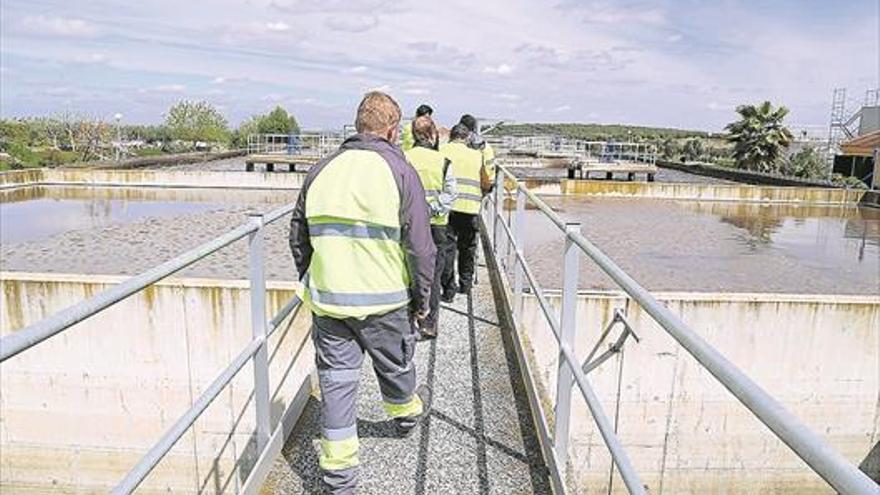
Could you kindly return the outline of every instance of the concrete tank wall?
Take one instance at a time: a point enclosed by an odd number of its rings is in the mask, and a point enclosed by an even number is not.
[[[0,365],[0,447],[0,491],[7,493],[105,493],[117,483],[188,408],[251,339],[247,282],[174,278],[147,289]],[[254,463],[252,383],[252,365],[248,363],[145,481],[138,493],[192,493],[204,488],[204,493],[235,492]],[[45,274],[1,273],[0,334],[5,335],[122,281],[123,277]],[[273,427],[302,386],[307,386],[314,359],[307,312],[300,312],[275,332],[269,342]],[[267,299],[268,313],[273,315],[293,295],[293,284],[271,284]]]
[[[629,340],[623,350],[588,375],[612,422],[619,399],[619,436],[651,494],[829,493],[829,488],[637,305],[613,294],[583,293],[578,298],[576,355],[585,358],[617,308],[627,308],[627,317],[642,341]],[[854,464],[860,463],[880,438],[880,297],[752,294],[669,294],[657,296],[677,315]],[[611,458],[577,389],[572,414],[569,481],[577,493],[607,493]],[[551,402],[555,398],[558,348],[534,296],[526,296],[520,330],[538,379],[546,414],[552,418]],[[617,327],[600,347],[599,355],[616,339],[622,329]],[[615,474],[614,493],[625,493],[621,479]],[[553,294],[548,299],[559,309],[562,300]]]
[[[21,186],[29,184],[140,186],[223,188],[290,189],[300,189],[304,177],[303,173],[229,172],[196,171],[132,170],[57,169],[35,169],[37,170],[17,171],[0,173],[0,188]]]
[[[827,188],[770,186],[672,183],[653,183],[571,180],[561,181],[561,190],[563,194],[577,194],[595,196],[620,197],[634,197],[664,199],[713,201],[744,201],[782,203],[847,204],[857,204],[865,193],[865,190]]]

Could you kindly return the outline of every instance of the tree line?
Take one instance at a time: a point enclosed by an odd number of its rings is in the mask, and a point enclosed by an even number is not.
[[[54,166],[73,162],[112,159],[118,150],[124,150],[126,156],[141,156],[206,149],[235,149],[247,146],[247,136],[256,133],[290,134],[299,132],[300,128],[295,117],[279,106],[264,114],[254,115],[233,129],[220,111],[208,102],[183,100],[172,105],[165,114],[165,120],[162,124],[148,125],[123,124],[99,117],[67,112],[48,117],[0,119],[0,154],[0,168],[19,168],[35,166]]]

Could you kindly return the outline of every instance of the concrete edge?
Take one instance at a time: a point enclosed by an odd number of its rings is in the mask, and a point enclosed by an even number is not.
[[[247,495],[255,495],[259,493],[263,484],[270,473],[276,458],[280,455],[289,436],[291,434],[305,409],[311,394],[312,384],[312,372],[303,379],[293,400],[284,413],[270,438],[269,442],[245,481],[241,493]]]
[[[0,281],[45,282],[78,283],[84,283],[114,285],[125,281],[132,277],[127,275],[95,275],[75,273],[31,272],[0,271]],[[187,277],[170,277],[157,282],[153,285],[169,287],[200,288],[206,287],[232,289],[249,289],[249,281],[242,279],[222,279]],[[295,291],[301,284],[296,281],[267,281],[267,290],[282,290]]]
[[[852,294],[809,294],[787,293],[735,292],[699,292],[677,291],[651,291],[655,298],[664,301],[713,302],[744,302],[815,303],[838,304],[880,304],[880,296]],[[590,297],[606,299],[627,299],[628,297],[624,292],[612,290],[578,290],[578,297]],[[541,289],[546,296],[561,296],[561,289]],[[528,297],[536,297],[531,292],[523,294]]]
[[[542,456],[548,469],[553,494],[565,495],[566,489],[565,476],[561,470],[552,444],[550,439],[552,435],[548,419],[541,412],[541,402],[547,400],[542,395],[534,379],[529,359],[521,339],[520,325],[514,315],[505,279],[501,275],[497,259],[492,252],[486,223],[483,215],[479,215],[480,227],[479,231],[484,259],[489,276],[499,321],[504,322],[507,332],[503,326],[501,334],[507,346],[512,344],[517,360],[517,367],[527,393],[532,421],[541,450]]]

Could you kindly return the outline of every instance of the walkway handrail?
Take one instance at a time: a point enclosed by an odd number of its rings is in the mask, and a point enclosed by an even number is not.
[[[565,234],[567,250],[570,245],[575,246],[604,272],[631,298],[635,301],[670,335],[815,472],[840,493],[877,495],[877,485],[867,476],[809,428],[700,336],[579,232],[579,228],[573,228],[536,195],[522,184],[509,170],[500,166],[496,179],[494,222],[495,228],[494,239],[496,256],[502,258],[502,246],[509,253],[511,247],[515,251],[514,276],[519,277],[522,269],[538,298],[549,324],[560,344],[560,374],[564,364],[570,368],[589,406],[591,400],[587,397],[590,387],[573,354],[574,334],[566,335],[565,327],[567,311],[571,316],[577,289],[577,265],[572,274],[569,265],[564,269],[562,323],[557,323],[550,308],[543,308],[545,304],[549,305],[526,262],[522,245],[525,203],[526,198]],[[625,455],[621,455],[616,437],[607,425],[600,424],[605,416],[600,407],[598,413],[590,409],[630,492],[643,493],[642,485],[633,486],[638,480]],[[503,196],[505,176],[515,183],[517,196],[515,222],[512,228],[505,221],[503,213]],[[568,422],[567,410],[560,419],[557,413],[556,421]],[[556,445],[567,445],[567,439],[555,438]],[[502,231],[507,239],[505,246],[500,245]],[[557,451],[556,455],[564,460],[566,453]],[[514,296],[517,300],[523,296],[515,292]],[[521,302],[516,302],[516,307],[521,308]],[[567,424],[562,431],[567,432]]]
[[[266,319],[265,296],[266,288],[263,259],[263,233],[266,226],[292,212],[295,205],[289,204],[264,214],[251,214],[249,221],[220,236],[96,295],[0,339],[0,363],[59,334],[74,325],[243,238],[249,235],[250,293],[253,337],[239,354],[215,379],[193,404],[149,450],[111,492],[115,495],[123,495],[133,492],[244,366],[251,359],[254,363],[254,390],[256,417],[257,459],[267,450],[271,433],[270,416],[267,341],[285,319],[300,306],[301,301],[295,296],[270,319]]]

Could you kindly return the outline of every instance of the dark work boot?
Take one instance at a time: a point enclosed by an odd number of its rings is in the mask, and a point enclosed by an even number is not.
[[[421,327],[419,333],[417,337],[417,341],[423,341],[432,340],[437,337],[437,327]]]
[[[444,290],[444,291],[440,298],[442,302],[446,303],[450,303],[454,302],[455,296],[456,294],[454,290]]]
[[[466,294],[470,292],[471,290],[471,285],[469,284],[464,283],[460,283],[458,291],[461,294]]]
[[[423,412],[418,415],[399,418],[394,419],[398,429],[399,434],[403,437],[408,437],[416,427],[428,417],[431,411],[432,403],[432,391],[430,387],[424,384],[417,387],[415,394],[419,397],[422,402]]]

